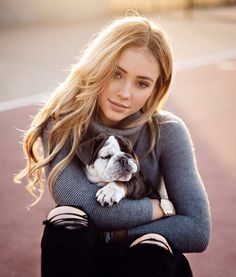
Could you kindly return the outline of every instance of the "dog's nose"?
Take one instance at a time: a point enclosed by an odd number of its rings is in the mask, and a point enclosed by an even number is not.
[[[120,164],[124,167],[126,167],[128,165],[128,161],[126,157],[121,157],[119,160]]]

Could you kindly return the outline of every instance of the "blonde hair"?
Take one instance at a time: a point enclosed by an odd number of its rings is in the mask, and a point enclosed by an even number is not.
[[[19,183],[22,178],[26,176],[28,177],[27,189],[36,199],[33,204],[37,203],[44,192],[43,171],[44,167],[51,162],[69,139],[71,139],[71,149],[68,155],[55,166],[52,169],[48,177],[48,184],[51,194],[53,184],[57,176],[68,164],[74,156],[76,147],[85,133],[94,114],[97,108],[97,100],[100,93],[103,89],[104,83],[112,77],[115,71],[118,58],[124,50],[130,47],[146,48],[153,56],[159,64],[161,72],[156,84],[156,90],[147,101],[142,109],[142,116],[124,128],[129,128],[149,122],[148,123],[155,138],[155,133],[153,121],[154,115],[160,111],[166,99],[168,90],[172,76],[172,54],[165,35],[163,31],[160,27],[150,20],[142,16],[136,14],[118,18],[103,28],[82,51],[77,63],[73,65],[65,81],[58,86],[45,105],[41,108],[32,121],[31,128],[25,133],[23,141],[23,148],[27,163],[25,167],[20,173],[15,176],[14,181]],[[49,119],[53,119],[53,126],[50,131],[48,142],[48,152],[45,158],[40,151],[40,143],[39,139]],[[156,143],[153,138],[151,148]]]

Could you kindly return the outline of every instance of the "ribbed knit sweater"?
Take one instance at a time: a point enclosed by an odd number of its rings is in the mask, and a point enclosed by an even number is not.
[[[95,198],[95,194],[99,188],[95,184],[91,184],[87,179],[81,164],[76,155],[69,164],[59,175],[56,180],[53,190],[53,195],[55,200],[58,205],[74,205],[79,207],[85,211],[93,220],[98,227],[105,230],[128,229],[128,239],[131,241],[144,234],[149,233],[157,233],[163,235],[176,250],[183,252],[200,252],[206,249],[209,241],[211,226],[211,222],[208,199],[205,189],[198,171],[196,161],[193,144],[188,129],[182,120],[172,113],[163,111],[158,114],[157,119],[159,126],[159,137],[153,151],[140,161],[140,170],[148,180],[148,184],[154,186],[159,186],[163,178],[168,197],[176,209],[176,214],[177,215],[152,221],[152,206],[149,198],[145,198],[140,200],[122,199],[119,203],[111,207],[105,207],[100,205]],[[135,151],[138,155],[145,152],[149,148],[150,140],[150,132],[147,124],[133,128],[127,129],[112,128],[103,126],[101,122],[93,120],[90,127],[90,132],[95,136],[100,133],[110,133],[120,135],[129,139],[132,143]],[[48,176],[50,170],[68,154],[70,150],[70,145],[68,142],[49,165],[45,167],[46,176]],[[52,124],[52,120],[47,126],[42,133],[42,140],[45,152],[47,151],[48,133]],[[139,116],[139,112],[125,120],[130,121]]]

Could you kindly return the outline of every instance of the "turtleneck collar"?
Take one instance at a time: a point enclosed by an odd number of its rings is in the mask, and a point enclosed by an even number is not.
[[[139,138],[140,132],[143,126],[142,125],[135,127],[126,129],[122,129],[121,125],[122,126],[124,126],[132,122],[141,116],[141,112],[139,110],[138,112],[128,117],[121,121],[118,125],[114,127],[110,127],[103,125],[100,118],[98,117],[93,119],[90,124],[88,131],[88,133],[89,137],[93,137],[98,135],[102,133],[110,133],[116,135],[123,136],[130,140],[134,146]]]

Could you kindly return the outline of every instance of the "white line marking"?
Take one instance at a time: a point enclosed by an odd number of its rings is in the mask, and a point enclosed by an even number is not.
[[[38,104],[41,102],[46,101],[49,96],[48,92],[44,94],[38,94],[22,98],[15,99],[7,101],[5,101],[0,103],[0,112],[11,110],[24,107],[29,106],[36,104]]]
[[[193,59],[179,61],[174,63],[174,71],[179,72],[191,69],[195,69],[206,66],[213,65],[217,63],[222,62],[226,60],[236,59],[236,49],[233,49],[213,54],[205,56],[193,58]],[[0,112],[28,106],[39,103],[43,101],[47,100],[50,94],[48,93],[44,93],[46,94],[39,94],[22,98],[6,101],[0,103]]]

